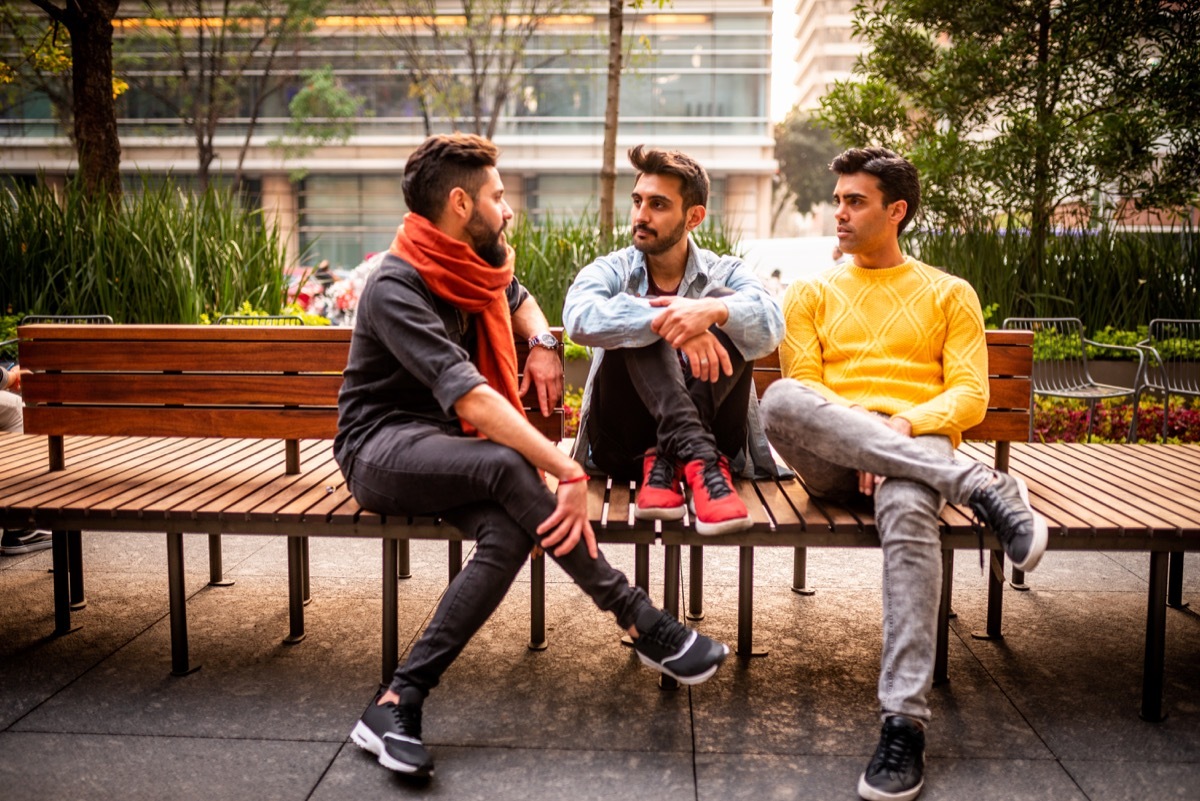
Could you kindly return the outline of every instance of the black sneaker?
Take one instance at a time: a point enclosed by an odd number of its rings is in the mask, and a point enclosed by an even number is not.
[[[1030,507],[1027,486],[1022,479],[1000,471],[997,481],[974,491],[969,499],[969,503],[975,514],[995,532],[1004,550],[1016,569],[1027,572],[1033,570],[1037,566],[1048,544],[1048,529],[1045,519]]]
[[[867,768],[860,778],[858,786],[858,795],[867,801],[910,801],[918,796],[923,786],[924,755],[925,745],[924,731],[916,721],[901,715],[894,715],[887,718],[883,725],[878,746]]]
[[[428,777],[433,775],[433,760],[421,741],[421,708],[414,705],[398,705],[390,702],[380,705],[373,701],[356,725],[351,734],[351,739],[362,748],[376,755],[380,764],[386,768],[417,777]]]
[[[30,529],[5,529],[0,540],[0,555],[18,555],[47,549],[52,546],[52,536],[49,531]]]
[[[673,678],[682,684],[691,685],[702,683],[714,674],[729,652],[728,647],[684,626],[668,613],[649,607],[640,614],[635,625],[639,633],[633,647],[644,664]]]

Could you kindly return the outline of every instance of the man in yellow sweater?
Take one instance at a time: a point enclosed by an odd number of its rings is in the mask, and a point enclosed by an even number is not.
[[[986,345],[979,299],[969,283],[905,256],[897,239],[917,210],[920,194],[918,175],[911,162],[884,148],[848,149],[829,167],[838,177],[833,199],[840,249],[853,257],[809,281],[792,283],[784,298],[785,337],[779,348],[784,377],[763,396],[762,409],[769,440],[802,478],[812,494],[848,503],[872,500],[883,551],[883,643],[878,694],[883,724],[878,748],[859,781],[858,792],[867,801],[907,801],[919,795],[923,785],[925,728],[931,718],[926,698],[932,682],[941,573],[938,515],[945,502],[966,503],[994,530],[1016,567],[1028,571],[1037,565],[1047,543],[1046,522],[1029,507],[1024,483],[975,462],[953,460],[963,431],[983,420],[988,400]]]

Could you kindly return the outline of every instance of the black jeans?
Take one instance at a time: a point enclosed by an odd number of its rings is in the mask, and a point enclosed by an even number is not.
[[[682,462],[715,457],[719,453],[733,459],[746,446],[747,416],[753,373],[752,366],[724,333],[714,326],[711,330],[728,352],[733,368],[732,376],[721,375],[717,382],[701,381],[682,369],[677,352],[661,339],[645,347],[606,350],[594,380],[587,427],[592,462],[618,480],[642,480],[642,455],[652,446]]]
[[[364,508],[386,515],[438,515],[476,541],[474,555],[447,588],[430,624],[396,672],[390,688],[398,692],[408,686],[427,694],[504,597],[537,540],[536,529],[555,509],[557,501],[530,464],[513,449],[486,440],[449,434],[431,425],[411,423],[381,427],[362,445],[353,467],[349,490]],[[550,555],[602,610],[613,612],[621,629],[632,627],[639,612],[651,604],[643,590],[630,585],[625,575],[608,564],[602,555],[593,561],[582,542],[563,558]]]

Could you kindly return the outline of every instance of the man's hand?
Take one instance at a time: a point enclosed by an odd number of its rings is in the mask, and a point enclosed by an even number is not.
[[[684,342],[680,349],[687,357],[693,376],[700,380],[716,382],[722,373],[730,377],[733,372],[732,364],[727,350],[716,336],[706,330]]]
[[[544,537],[539,544],[546,550],[553,549],[554,556],[563,556],[570,552],[582,538],[586,544],[589,555],[594,559],[598,557],[598,550],[594,534],[588,518],[587,503],[587,481],[582,481],[568,484],[560,484],[557,490],[557,505],[553,513],[537,527],[537,534]]]
[[[863,471],[858,471],[859,491],[864,495],[869,496],[873,495],[875,488],[884,481],[886,477],[876,475]],[[912,437],[912,425],[906,418],[892,417],[884,422],[890,428],[903,436]],[[853,409],[870,414],[864,407],[856,406]]]
[[[651,307],[665,307],[664,311],[655,318],[651,325],[652,330],[665,340],[675,349],[682,349],[684,343],[709,329],[713,325],[722,325],[728,320],[729,314],[727,306],[721,300],[713,298],[692,299],[675,296],[661,296],[650,299]]]
[[[536,387],[539,408],[544,417],[549,417],[563,396],[563,373],[562,362],[558,352],[539,347],[532,347],[528,355],[519,391],[520,395],[524,396],[531,386]]]

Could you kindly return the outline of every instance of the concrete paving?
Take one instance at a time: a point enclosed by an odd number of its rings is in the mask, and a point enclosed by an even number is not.
[[[767,657],[730,661],[706,684],[667,693],[619,640],[614,626],[552,565],[548,571],[548,650],[527,650],[529,589],[524,575],[425,706],[425,738],[438,764],[434,780],[418,784],[389,773],[347,739],[354,722],[376,691],[379,676],[380,548],[377,541],[311,541],[313,603],[306,609],[308,638],[296,646],[282,644],[288,626],[285,543],[281,538],[225,537],[226,587],[207,587],[206,537],[186,537],[190,647],[200,670],[186,677],[170,676],[164,539],[161,535],[84,533],[87,607],[74,615],[82,629],[54,639],[49,551],[0,560],[0,799],[332,800],[373,798],[472,799],[658,799],[683,801],[849,799],[878,737],[875,694],[880,636],[880,558],[875,550],[823,549],[809,552],[810,597],[791,593],[791,551],[759,548],[755,557],[755,643],[770,650]],[[1164,723],[1139,721],[1148,557],[1140,554],[1048,554],[1025,593],[1005,590],[1005,640],[985,642],[970,635],[985,626],[986,597],[976,553],[960,552],[956,560],[949,684],[933,689],[925,799],[1093,799],[1200,799],[1200,616],[1187,609],[1168,612]],[[413,543],[413,577],[400,584],[402,649],[419,635],[446,584],[446,544]],[[736,550],[705,550],[705,616],[696,624],[712,637],[736,642]],[[633,548],[606,548],[610,560],[632,576]],[[652,548],[651,594],[661,602],[661,550]],[[1200,569],[1185,572],[1185,600],[1200,594]]]

